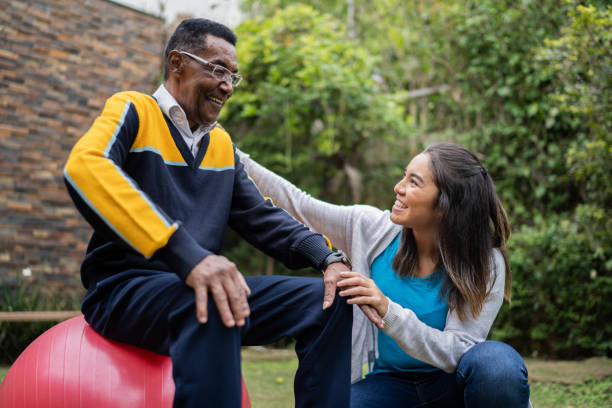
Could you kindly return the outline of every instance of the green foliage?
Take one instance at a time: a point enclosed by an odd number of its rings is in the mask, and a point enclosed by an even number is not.
[[[570,24],[561,30],[562,36],[555,40],[547,41],[541,52],[540,58],[547,63],[546,68],[558,80],[559,86],[552,98],[559,110],[571,117],[577,137],[573,140],[567,156],[567,162],[571,175],[577,180],[582,199],[607,207],[612,207],[612,125],[612,7],[600,10],[592,6],[579,5],[569,13]]]
[[[515,235],[510,252],[515,275],[514,279],[515,301],[502,315],[496,335],[509,340],[524,351],[556,356],[575,357],[594,354],[612,355],[612,329],[608,323],[612,317],[612,306],[608,300],[612,294],[612,60],[612,8],[600,9],[578,5],[568,13],[568,24],[564,26],[558,39],[546,41],[535,53],[543,71],[553,79],[551,104],[553,110],[569,124],[565,130],[566,148],[551,156],[559,165],[564,167],[580,202],[584,203],[569,211],[543,217],[536,215],[533,227],[524,227]]]
[[[365,202],[385,207],[392,203],[394,183],[400,178],[403,168],[417,148],[407,117],[396,95],[388,93],[375,79],[382,63],[378,57],[346,38],[343,25],[333,17],[303,5],[296,5],[275,11],[269,18],[257,17],[243,21],[236,31],[240,42],[237,48],[239,65],[245,79],[224,110],[220,119],[239,147],[261,163],[317,197],[339,203]],[[291,273],[277,263],[270,264],[266,257],[255,252],[231,232],[227,236],[225,255],[236,261],[245,274],[275,273]],[[313,273],[299,270],[298,274]]]
[[[438,128],[452,127],[457,141],[480,153],[497,182],[498,191],[515,223],[529,222],[533,214],[564,211],[575,206],[574,188],[568,175],[563,155],[574,136],[567,132],[567,120],[561,116],[548,97],[552,84],[552,75],[543,70],[540,61],[533,57],[547,36],[555,35],[563,16],[563,10],[555,0],[532,2],[501,2],[492,0],[474,3],[468,8],[450,8],[448,17],[453,23],[453,38],[445,39],[451,44],[448,48],[457,62],[452,78],[455,83],[453,94],[440,96],[437,108],[458,119],[436,124]]]
[[[454,140],[481,154],[497,182],[500,194],[515,222],[529,222],[534,212],[565,211],[576,206],[577,188],[568,174],[565,155],[575,137],[570,120],[548,96],[554,89],[554,74],[544,69],[547,65],[536,57],[539,48],[547,38],[556,36],[570,6],[557,0],[527,1],[522,2],[487,0],[467,3],[461,0],[430,1],[373,0],[369,1],[354,0],[356,30],[360,44],[385,63],[378,66],[377,74],[382,78],[382,86],[401,101],[414,123],[420,127],[420,142],[424,144],[441,140]],[[292,2],[285,0],[258,0],[249,2],[259,10],[270,14]],[[347,21],[347,8],[345,2],[332,2],[324,10],[334,13],[340,21]],[[426,91],[430,96],[415,98],[409,91]],[[322,7],[316,0],[311,0],[306,3]]]
[[[256,17],[246,24],[238,49],[247,43],[247,70],[256,72],[242,101],[236,92],[239,107],[228,115],[228,127],[238,123],[233,135],[252,156],[318,197],[338,202],[363,201],[385,208],[390,189],[410,155],[422,146],[440,140],[456,141],[482,156],[495,181],[514,228],[510,251],[514,277],[514,302],[501,313],[495,335],[516,345],[522,352],[561,356],[611,355],[609,310],[612,228],[607,220],[612,219],[612,23],[610,2],[566,0],[513,1],[409,0],[300,1],[319,11],[290,0],[244,0],[242,5]],[[336,180],[347,180],[347,165],[360,173],[364,192],[360,195]],[[381,127],[362,131],[372,116],[359,111],[367,105]],[[407,138],[411,126],[419,129]]]
[[[52,297],[43,293],[43,286],[44,280],[17,278],[10,279],[7,277],[0,281],[0,311],[32,311],[55,310],[79,310],[80,293],[75,293],[71,298],[63,298],[57,295]],[[23,350],[42,333],[58,322],[0,322],[0,364],[12,364]]]
[[[322,14],[307,6],[297,5],[278,11],[270,18],[257,17],[243,22],[236,30],[239,38],[238,57],[245,82],[236,92],[223,113],[222,120],[239,146],[263,164],[287,177],[308,191],[322,198],[343,202],[361,201],[380,203],[380,179],[384,173],[386,193],[391,198],[395,175],[389,168],[390,159],[398,157],[406,164],[411,151],[410,130],[403,110],[395,97],[384,91],[374,78],[381,61],[354,42],[347,40],[341,23],[329,15]],[[373,148],[395,142],[394,149],[387,148],[388,155],[373,153]],[[361,175],[362,185],[356,178],[352,170]]]
[[[513,302],[503,307],[492,334],[495,338],[509,342],[525,355],[573,358],[585,355],[612,355],[612,304],[609,300],[612,296],[612,241],[609,236],[612,229],[612,218],[602,210],[593,206],[583,205],[578,207],[574,215],[568,218],[561,215],[535,219],[534,226],[523,226],[512,238],[509,245],[510,263],[513,274]]]
[[[9,369],[9,367],[4,366],[0,366],[0,384],[1,384]]]

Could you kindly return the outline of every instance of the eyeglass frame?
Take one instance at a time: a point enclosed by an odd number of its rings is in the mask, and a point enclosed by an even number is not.
[[[217,64],[212,63],[204,59],[186,51],[178,50],[174,50],[181,54],[186,55],[208,68],[212,74],[216,77],[215,72],[218,70],[224,73],[223,77],[219,79],[226,81],[229,75],[229,82],[234,88],[238,86],[242,81],[242,77],[238,74],[232,72],[227,68]]]

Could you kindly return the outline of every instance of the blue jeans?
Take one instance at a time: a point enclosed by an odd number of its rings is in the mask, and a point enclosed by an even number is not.
[[[479,408],[483,407],[506,408],[527,408],[530,394],[527,371],[521,356],[507,344],[495,341],[487,341],[473,346],[460,360],[456,372],[451,374],[439,370],[433,373],[409,374],[399,373],[382,373],[371,375],[351,386],[351,408],[420,407],[452,407]]]

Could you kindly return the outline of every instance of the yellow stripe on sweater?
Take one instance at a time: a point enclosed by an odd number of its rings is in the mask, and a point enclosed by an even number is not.
[[[220,127],[215,127],[210,133],[210,140],[208,148],[200,166],[200,168],[209,169],[215,169],[220,170],[225,169],[234,168],[234,152],[231,139],[228,133]]]
[[[165,119],[155,99],[147,95],[136,92],[124,92],[134,103],[140,119],[139,130],[137,135],[131,147],[131,150],[146,150],[154,152],[161,155],[163,160],[167,163],[182,164],[186,165],[185,161],[174,141],[166,124]]]
[[[109,227],[117,233],[131,246],[146,257],[150,257],[159,249],[165,246],[171,236],[178,227],[174,224],[170,224],[156,209],[149,199],[119,167],[106,155],[115,141],[114,136],[118,132],[132,99],[130,93],[115,94],[108,100],[103,112],[90,129],[77,143],[71,153],[65,168],[65,172],[71,183],[78,193]],[[139,101],[135,100],[135,106],[139,112]]]

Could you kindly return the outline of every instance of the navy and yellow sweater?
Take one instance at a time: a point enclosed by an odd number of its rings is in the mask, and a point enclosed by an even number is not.
[[[151,269],[173,272],[185,279],[193,267],[206,256],[220,251],[225,231],[228,225],[253,245],[291,268],[319,267],[330,252],[322,236],[314,233],[263,197],[249,178],[238,158],[229,135],[218,126],[205,137],[195,158],[189,150],[183,138],[152,97],[136,92],[122,92],[111,97],[90,129],[74,146],[64,170],[66,185],[78,209],[95,229],[80,271],[85,288],[91,288],[99,281],[115,273],[131,269]]]

